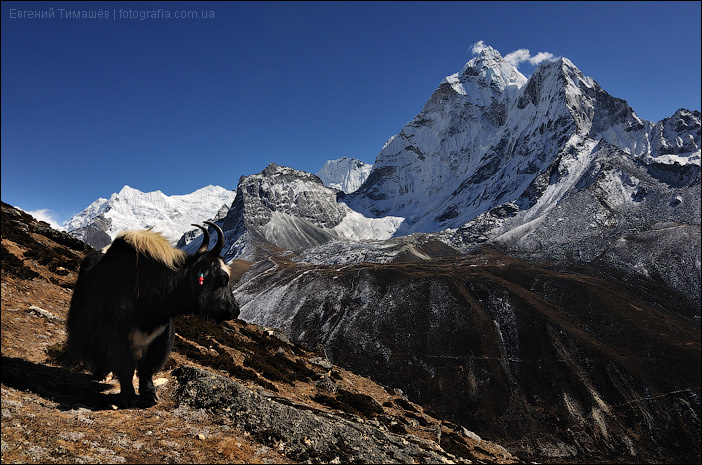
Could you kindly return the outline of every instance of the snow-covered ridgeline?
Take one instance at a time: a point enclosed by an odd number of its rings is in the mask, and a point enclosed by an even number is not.
[[[70,232],[92,225],[100,224],[101,228],[112,240],[121,231],[129,229],[141,229],[153,227],[174,244],[187,231],[193,229],[190,223],[201,223],[216,216],[223,207],[230,207],[237,193],[222,187],[209,185],[189,194],[168,196],[160,191],[146,192],[126,186],[108,199],[100,198],[69,220],[65,229]]]

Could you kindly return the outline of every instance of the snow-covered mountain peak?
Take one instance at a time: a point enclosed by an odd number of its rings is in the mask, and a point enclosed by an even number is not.
[[[609,95],[591,78],[585,75],[568,59],[563,57],[542,62],[528,80],[491,47],[482,47],[479,55],[470,60],[461,71],[445,78],[429,99],[420,113],[383,147],[366,182],[346,199],[350,207],[366,215],[379,217],[390,215],[406,218],[397,235],[434,231],[457,227],[498,205],[518,199],[533,182],[542,183],[541,178],[565,156],[561,169],[573,160],[573,171],[587,165],[593,147],[601,140],[646,163],[685,164],[699,159],[699,120],[693,112],[682,113],[656,124],[641,120],[624,100]],[[535,198],[529,190],[529,199],[520,208],[528,207]]]
[[[527,78],[512,65],[505,61],[499,52],[491,47],[485,46],[478,55],[466,63],[460,72],[447,77],[442,82],[452,83],[457,81],[464,85],[468,82],[480,83],[491,87],[498,92],[503,92],[507,89],[511,88],[513,92],[522,87],[526,84]]]
[[[541,66],[545,69],[555,69],[566,78],[566,85],[578,88],[584,87],[589,88],[594,88],[596,85],[595,81],[590,77],[584,75],[579,68],[577,68],[568,58],[562,57],[550,62],[544,62]]]
[[[464,73],[474,74],[470,69],[481,71],[490,69],[499,68],[505,61],[501,54],[495,49],[489,46],[485,46],[477,55],[466,63],[462,69],[460,74],[466,74]]]
[[[120,191],[116,193],[112,193],[114,194],[111,196],[116,196],[133,195],[137,193],[142,193],[142,192],[136,189],[131,187],[128,185],[124,185]],[[160,190],[158,190],[154,192],[160,192]]]
[[[528,81],[534,85],[538,85],[542,87],[556,88],[561,89],[570,87],[574,90],[582,88],[593,88],[598,86],[591,77],[586,76],[568,59],[563,57],[552,60],[547,60],[538,65],[534,72]]]

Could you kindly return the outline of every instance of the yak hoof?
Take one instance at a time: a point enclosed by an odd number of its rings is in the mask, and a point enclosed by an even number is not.
[[[137,400],[136,396],[124,396],[120,395],[118,399],[118,407],[121,409],[130,409],[135,408],[137,404]]]
[[[156,390],[149,390],[140,393],[141,400],[146,404],[150,406],[153,405],[157,404],[159,399],[155,391]]]

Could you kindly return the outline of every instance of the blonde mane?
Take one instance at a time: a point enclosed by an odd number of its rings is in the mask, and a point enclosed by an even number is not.
[[[176,270],[182,265],[186,257],[186,253],[181,250],[173,248],[164,236],[149,229],[147,230],[138,230],[124,231],[118,234],[116,238],[121,238],[131,245],[137,252],[148,255],[153,259],[162,263],[169,268]]]

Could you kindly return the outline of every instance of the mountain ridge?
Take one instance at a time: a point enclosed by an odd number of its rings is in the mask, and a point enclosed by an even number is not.
[[[568,253],[584,260],[595,260],[613,247],[625,234],[647,231],[660,221],[700,224],[700,189],[700,112],[680,109],[657,124],[640,119],[624,100],[611,96],[565,57],[543,62],[528,79],[491,47],[486,47],[458,72],[444,78],[417,116],[386,142],[364,181],[355,191],[330,189],[318,176],[273,164],[257,174],[241,177],[238,188],[239,194],[231,205],[209,215],[224,228],[226,259],[252,259],[274,247],[303,252],[309,257],[324,248],[320,256],[339,263],[329,252],[350,251],[353,257],[383,256],[395,246],[382,244],[392,236],[409,245],[413,233],[427,234],[464,253],[486,241],[517,254],[556,258]],[[699,244],[695,241],[686,267],[663,272],[665,282],[680,283],[685,272],[697,277],[687,295],[694,299],[700,288]],[[325,181],[330,185],[342,179],[359,181],[358,160],[344,158],[327,162],[319,173],[338,178]],[[105,242],[104,230],[110,228],[109,212],[94,217],[88,230]],[[200,232],[188,225],[203,219],[183,218],[184,233],[177,246],[187,249]],[[664,267],[653,264],[635,267],[645,274]],[[86,239],[87,234],[78,230],[72,233]]]

